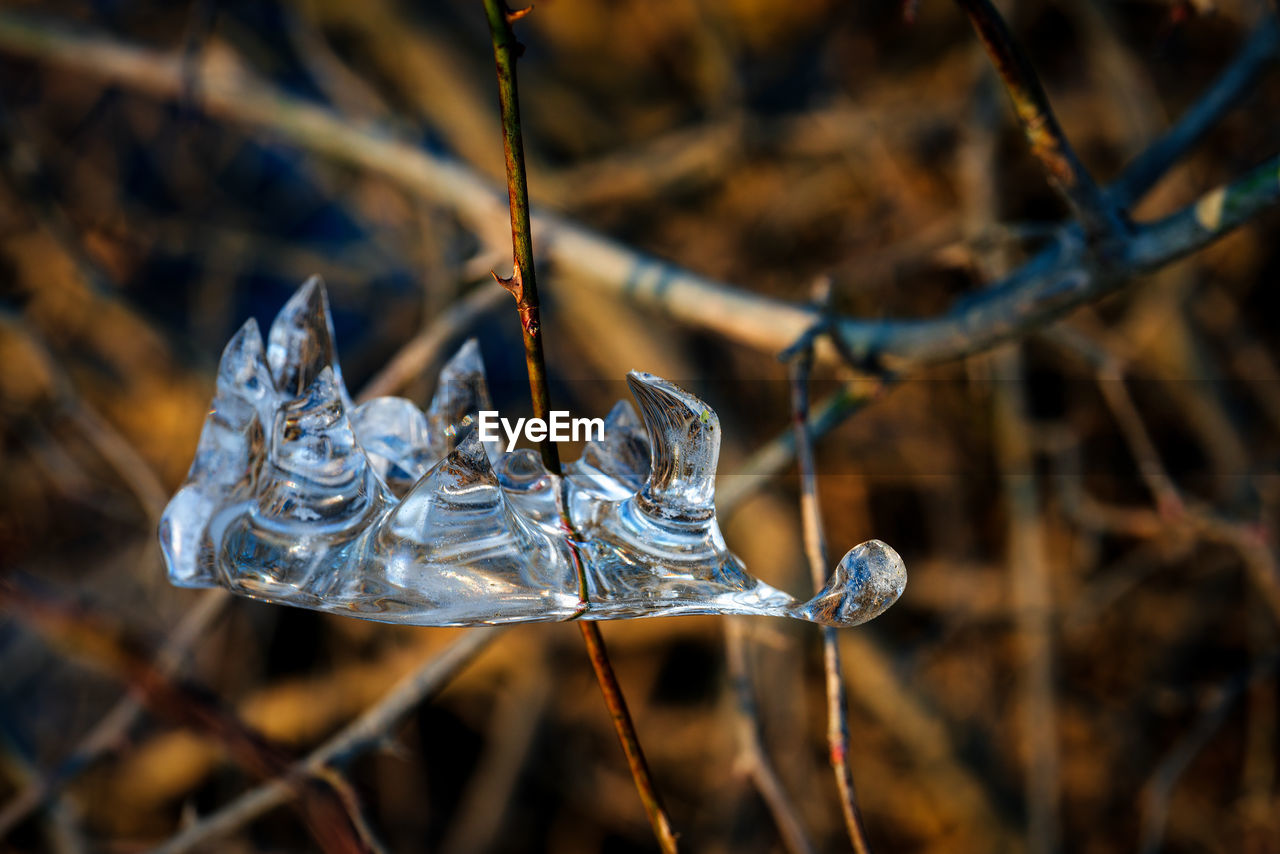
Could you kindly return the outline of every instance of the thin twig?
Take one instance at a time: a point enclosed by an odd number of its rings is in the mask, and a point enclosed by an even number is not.
[[[534,260],[515,61],[522,50],[512,30],[512,22],[528,11],[512,13],[501,0],[484,0],[494,50],[502,118],[513,251],[513,275],[509,278],[494,277],[516,298],[535,418],[549,418],[550,407]],[[601,632],[595,622],[582,620],[578,623],[594,671],[617,732],[630,771],[651,826],[662,851],[671,853],[677,850],[675,834],[648,767],[627,704],[611,664]],[[545,469],[557,476],[562,474],[557,446],[548,435],[539,445]],[[580,598],[586,608],[588,592],[584,565],[575,552]],[[561,524],[568,532],[573,530],[565,509],[561,509]]]
[[[202,844],[224,837],[270,810],[290,802],[298,793],[297,780],[317,775],[324,775],[377,746],[385,744],[391,732],[408,713],[444,687],[463,668],[502,634],[506,629],[494,628],[483,630],[468,630],[442,652],[425,661],[359,717],[282,775],[258,786],[167,840],[155,849],[153,854],[183,854]]]
[[[1246,95],[1260,76],[1277,58],[1277,51],[1280,47],[1280,24],[1274,14],[1265,14],[1258,26],[1227,68],[1223,70],[1201,97],[1159,138],[1129,164],[1118,179],[1105,190],[1116,206],[1127,208],[1143,196]]]
[[[1060,240],[982,294],[928,318],[874,320],[839,318],[834,326],[850,353],[899,372],[923,363],[952,359],[981,351],[1045,325],[1073,307],[1108,296],[1137,275],[1151,271],[1205,246],[1278,201],[1280,159],[1272,159],[1238,180],[1165,219],[1136,227],[1113,255],[1094,259],[1078,232],[1067,229]],[[510,218],[499,197],[484,179],[457,163],[349,121],[320,106],[287,96],[241,68],[226,68],[230,58],[223,56],[218,70],[203,74],[200,105],[206,114],[269,132],[305,149],[387,177],[407,189],[451,206],[490,245],[498,245],[501,225]],[[532,224],[545,259],[573,276],[572,280],[659,310],[681,321],[771,353],[786,348],[820,319],[820,312],[811,306],[756,295],[655,259],[552,214],[534,214]],[[0,51],[49,63],[162,98],[178,98],[182,90],[180,70],[173,56],[122,44],[102,37],[74,34],[14,13],[0,11]],[[835,355],[820,346],[819,357]]]
[[[483,852],[492,850],[494,841],[501,838],[505,818],[519,799],[513,796],[524,768],[530,761],[536,738],[544,725],[549,703],[554,695],[555,679],[548,669],[544,644],[538,644],[535,650],[524,649],[522,662],[514,671],[508,684],[498,694],[487,730],[483,752],[469,778],[451,817],[450,826],[437,850],[448,852]]]
[[[1120,357],[1077,332],[1066,328],[1055,328],[1047,333],[1046,338],[1082,358],[1093,368],[1097,385],[1120,430],[1138,467],[1140,474],[1161,513],[1176,515],[1181,513],[1184,503],[1179,490],[1168,473],[1151,436],[1128,389],[1126,382],[1126,366]]]
[[[53,771],[31,780],[0,810],[0,839],[4,838],[33,811],[45,803],[64,786],[108,752],[116,748],[139,717],[143,707],[137,698],[130,694],[120,699]],[[230,599],[230,594],[221,588],[204,592],[194,607],[186,613],[165,641],[156,657],[158,670],[165,675],[173,674],[189,649],[197,641]]]
[[[1025,781],[1028,850],[1037,854],[1048,854],[1059,849],[1060,826],[1059,811],[1060,793],[1053,655],[1051,572],[1030,442],[1021,352],[1015,345],[993,355],[994,390],[992,397],[996,451],[1008,514],[1007,557],[1021,667],[1019,683],[1022,696],[1021,732],[1027,763]]]
[[[788,468],[794,459],[796,451],[796,432],[787,429],[751,454],[736,471],[718,478],[716,501],[718,513],[725,518],[731,515],[766,482]],[[874,380],[849,383],[821,402],[807,420],[809,436],[814,440],[823,437],[885,392],[892,380]]]
[[[422,374],[438,357],[442,347],[463,330],[473,325],[477,319],[496,306],[504,295],[503,290],[487,282],[457,300],[413,338],[400,348],[390,361],[365,385],[358,396],[361,402],[380,396],[393,394],[414,378]]]
[[[955,0],[968,16],[1004,83],[1033,154],[1040,162],[1053,186],[1058,190],[1091,237],[1117,237],[1123,234],[1125,226],[1117,211],[1082,164],[1061,128],[1035,71],[1010,32],[1003,18],[990,0]]]
[[[1169,802],[1177,783],[1192,761],[1208,743],[1225,720],[1241,693],[1260,679],[1272,676],[1280,662],[1280,658],[1273,654],[1261,659],[1245,672],[1232,679],[1216,691],[1216,696],[1208,703],[1195,723],[1169,750],[1145,783],[1142,798],[1142,835],[1139,850],[1142,854],[1153,854],[1161,850],[1169,811]]]
[[[800,474],[800,495],[805,549],[815,593],[823,589],[828,577],[827,551],[817,489],[812,439],[809,428],[809,378],[813,357],[812,346],[807,346],[791,362],[792,409],[796,459]],[[870,848],[862,821],[848,757],[849,733],[847,714],[847,700],[842,675],[838,630],[823,626],[824,670],[827,697],[829,757],[835,774],[845,826],[856,854],[869,854]]]
[[[739,617],[729,617],[726,627],[726,659],[738,720],[738,740],[741,759],[758,792],[768,808],[780,833],[784,845],[790,854],[812,854],[814,848],[806,833],[794,806],[785,791],[769,759],[761,737],[758,712],[747,657],[747,644],[743,629],[744,619]]]
[[[143,650],[142,644],[120,627],[70,604],[56,601],[6,582],[0,584],[0,602],[51,641],[73,653],[121,677],[138,695],[144,704],[154,713],[214,738],[237,763],[253,774],[269,779],[281,777],[291,765],[288,755],[207,694],[167,676]],[[335,778],[305,788],[305,796],[298,805],[300,814],[321,849],[330,854],[367,854],[379,848],[368,832],[357,800],[343,779]]]

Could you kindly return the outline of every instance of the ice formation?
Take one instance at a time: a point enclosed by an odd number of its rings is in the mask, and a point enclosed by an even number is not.
[[[312,278],[287,302],[263,341],[255,321],[247,321],[223,351],[214,398],[187,481],[167,506],[158,532],[171,581],[183,587],[221,586],[259,599],[381,621],[423,625],[461,625],[694,614],[752,614],[794,617],[826,625],[853,626],[876,617],[896,600],[906,585],[905,567],[895,551],[879,541],[864,542],[844,556],[823,592],[804,603],[752,577],[726,546],[715,517],[714,490],[721,429],[716,414],[694,396],[658,377],[634,371],[626,377],[640,413],[624,400],[608,414],[604,431],[560,477],[547,472],[536,453],[525,448],[508,453],[478,439],[478,413],[491,407],[478,346],[469,340],[443,369],[435,396],[425,413],[407,399],[384,397],[355,406],[342,382],[325,288]],[[580,568],[588,596],[580,599]]]

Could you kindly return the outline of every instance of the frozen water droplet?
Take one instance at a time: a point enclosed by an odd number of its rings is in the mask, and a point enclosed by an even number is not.
[[[627,378],[649,435],[651,467],[649,475],[639,495],[640,506],[648,514],[681,523],[703,522],[714,517],[714,487],[720,440],[719,419],[705,403],[671,383],[654,375],[632,371]]]
[[[384,397],[371,400],[357,407],[351,414],[351,423],[357,439],[375,470],[396,496],[403,496],[436,460],[431,449],[427,420],[422,411],[409,400],[393,397]]]
[[[493,410],[481,355],[476,339],[468,339],[454,356],[445,364],[440,373],[437,388],[426,413],[433,452],[437,458],[443,458],[455,448],[462,437],[474,427],[480,410]]]
[[[336,357],[333,327],[326,290],[320,278],[313,276],[294,294],[277,315],[268,334],[267,345],[267,358],[277,389],[284,395],[293,397],[302,396],[326,367],[331,369],[345,405],[351,409],[351,402],[344,385]]]
[[[263,446],[259,413],[271,413],[276,395],[265,359],[263,343],[256,321],[249,319],[225,347],[218,369],[217,392],[203,427],[186,483],[165,509],[160,526],[160,539],[173,583],[183,586],[208,586],[217,582],[213,573],[214,555],[206,553],[205,532],[211,516],[219,505],[248,495],[247,481],[261,465]]]
[[[879,540],[870,540],[851,549],[840,561],[824,589],[816,596],[797,610],[796,616],[825,625],[844,627],[859,625],[877,617],[894,604],[904,591],[907,581],[907,572],[902,559],[894,549]]]
[[[378,619],[412,621],[427,614],[432,623],[441,625],[564,619],[577,609],[576,579],[565,543],[558,542],[519,516],[508,503],[474,430],[465,434],[454,451],[430,470],[369,537],[367,570],[342,593],[356,609],[376,614]]]

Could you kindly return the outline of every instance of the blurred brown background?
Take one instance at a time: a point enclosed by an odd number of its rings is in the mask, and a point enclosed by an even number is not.
[[[139,676],[109,650],[127,634],[145,660],[194,609],[210,607],[176,672],[295,756],[304,755],[462,630],[395,628],[236,599],[217,606],[166,583],[154,533],[159,512],[189,466],[222,345],[248,315],[266,322],[307,275],[322,274],[330,291],[343,370],[354,392],[422,328],[511,262],[442,204],[393,180],[203,109],[198,69],[210,64],[249,72],[266,85],[500,180],[503,167],[491,46],[478,2],[65,2],[3,3],[0,13],[162,54],[187,70],[190,85],[176,98],[0,48],[0,570],[24,590],[0,615],[0,810],[49,773],[76,770],[0,839],[1,851],[145,851],[255,785],[219,732],[152,709],[126,721],[83,769],[65,763]],[[906,596],[882,619],[841,634],[850,703],[851,761],[871,842],[878,851],[1280,852],[1277,723],[1275,551],[1280,415],[1277,215],[1272,211],[1212,246],[1001,352],[915,372],[818,443],[819,482],[832,558],[871,536],[897,547],[911,572]],[[898,2],[545,0],[521,24],[521,95],[534,201],[627,244],[750,291],[801,301],[827,275],[838,310],[868,318],[933,315],[1023,259],[1066,214],[1031,157],[968,23],[948,2],[922,2],[908,23]],[[655,849],[574,626],[516,626],[346,771],[374,834],[392,851],[646,851]],[[1266,4],[1023,0],[1003,5],[1085,163],[1105,182],[1198,96],[1272,7]],[[720,618],[678,618],[603,625],[659,786],[686,851],[783,851],[783,841],[748,772]],[[633,367],[670,377],[710,402],[724,423],[721,490],[750,453],[790,425],[784,366],[763,353],[581,288],[549,266],[540,271],[553,399],[580,415],[604,415]],[[819,636],[806,624],[741,621],[765,748],[815,851],[848,850],[826,754]],[[1135,210],[1139,218],[1166,214],[1280,150],[1280,75],[1270,74]],[[730,545],[760,578],[797,593],[808,590],[793,468],[721,519]],[[479,338],[499,407],[528,412],[517,319],[505,297],[470,319],[402,393],[425,403],[439,362],[469,334]],[[281,807],[201,849],[254,852],[319,850],[298,813]],[[834,390],[848,369],[823,366],[814,396]]]

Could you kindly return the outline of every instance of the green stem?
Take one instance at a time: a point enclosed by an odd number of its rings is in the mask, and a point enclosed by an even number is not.
[[[512,276],[508,279],[494,277],[515,296],[521,323],[534,416],[546,419],[550,410],[532,244],[526,174],[518,100],[516,61],[522,49],[512,32],[511,23],[525,12],[511,13],[500,0],[483,0],[493,42],[499,88],[514,255]],[[661,850],[670,854],[677,851],[675,834],[654,784],[620,686],[613,671],[601,632],[594,622],[582,620],[579,626],[594,670],[643,805]],[[540,443],[541,456],[546,469],[557,477],[562,473],[558,450],[549,437]],[[575,547],[574,554],[584,611],[588,604],[585,569]],[[560,522],[571,536],[573,529],[562,501]]]
[[[484,1],[493,43],[499,90],[514,259],[512,277],[505,279],[494,276],[516,299],[521,325],[534,417],[544,419],[549,417],[550,405],[540,321],[540,307],[533,256],[529,206],[523,142],[519,111],[516,60],[523,48],[515,38],[511,25],[514,18],[502,2]],[[540,442],[541,458],[548,471],[558,475],[561,469],[557,445],[549,437]]]

